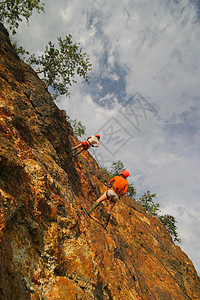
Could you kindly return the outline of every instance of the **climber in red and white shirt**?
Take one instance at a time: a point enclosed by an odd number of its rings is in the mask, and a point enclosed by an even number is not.
[[[82,151],[87,150],[91,147],[98,147],[99,145],[100,135],[98,134],[96,135],[92,135],[89,137],[88,137],[86,141],[82,142],[76,146],[72,147],[71,149],[66,152],[69,153],[73,152],[73,156],[75,156],[81,153]]]

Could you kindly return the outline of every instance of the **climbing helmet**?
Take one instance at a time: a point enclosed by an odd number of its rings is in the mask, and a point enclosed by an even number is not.
[[[126,179],[129,175],[129,171],[125,170],[124,169],[121,173],[121,175],[123,175]]]

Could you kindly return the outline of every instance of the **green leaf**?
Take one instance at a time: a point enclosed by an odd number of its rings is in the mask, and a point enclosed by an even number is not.
[[[34,68],[35,65],[40,65],[39,73],[43,73],[43,79],[45,83],[53,89],[54,94],[58,94],[65,95],[69,98],[69,88],[72,84],[77,82],[76,77],[78,76],[83,78],[88,83],[88,72],[91,71],[91,64],[89,63],[89,59],[86,53],[83,53],[78,43],[72,43],[72,36],[70,34],[64,38],[64,41],[61,37],[57,37],[59,49],[50,40],[43,54],[37,57],[30,57],[27,62],[31,64]]]
[[[16,0],[14,0],[10,1],[6,0],[0,2],[0,22],[4,23],[9,25],[9,29],[12,31],[12,35],[16,33],[16,28],[18,28],[19,24],[22,20],[24,17],[26,20],[28,24],[29,20],[29,19],[35,9],[38,13],[43,12],[44,12],[44,4],[43,2],[40,6],[40,0],[20,0],[22,1]]]

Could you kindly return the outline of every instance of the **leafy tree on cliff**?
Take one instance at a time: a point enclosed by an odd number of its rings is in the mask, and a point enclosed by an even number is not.
[[[0,22],[4,23],[5,25],[7,24],[9,25],[9,29],[13,31],[12,32],[14,35],[16,33],[15,28],[19,28],[19,24],[22,20],[22,17],[24,17],[28,23],[29,19],[35,9],[38,13],[45,11],[44,10],[44,3],[40,4],[40,0],[6,0],[4,1],[0,1]]]
[[[72,125],[73,130],[77,137],[80,137],[85,134],[86,130],[86,128],[82,123],[81,121],[77,121],[76,119],[71,119],[66,113],[66,119],[69,123],[70,121],[71,127]]]
[[[89,59],[86,53],[82,52],[82,48],[80,48],[80,43],[72,43],[72,37],[70,34],[63,39],[60,37],[57,38],[58,42],[58,49],[50,40],[49,42],[43,54],[42,54],[37,57],[34,54],[30,56],[27,62],[32,65],[39,68],[36,69],[36,73],[43,74],[43,79],[47,86],[52,87],[55,98],[59,94],[63,95],[70,96],[69,88],[72,84],[77,82],[76,79],[77,76],[82,77],[88,83],[88,73],[91,69],[91,64],[89,63]]]
[[[125,169],[124,163],[122,161],[118,160],[117,162],[113,162],[110,168],[110,169],[109,173],[111,177],[118,176],[122,173],[121,172]]]
[[[27,59],[27,63],[36,67],[37,67],[36,73],[42,74],[42,78],[48,87],[52,88],[55,99],[59,94],[63,95],[70,96],[69,88],[72,84],[77,82],[76,79],[78,76],[83,78],[88,83],[88,73],[91,69],[91,64],[89,63],[89,59],[86,53],[83,53],[79,43],[72,43],[72,37],[70,34],[63,39],[60,37],[57,38],[58,42],[58,48],[50,40],[43,54],[38,56],[34,54]],[[44,10],[43,3],[40,6],[40,0],[6,0],[4,1],[0,0],[0,22],[4,23],[9,25],[9,29],[12,29],[13,34],[16,33],[14,28],[18,28],[20,21],[21,23],[23,17],[28,21],[34,10],[35,10],[39,13]],[[19,55],[29,55],[29,53],[21,47],[16,50]]]
[[[149,189],[147,192],[143,194],[143,196],[138,199],[138,201],[146,210],[149,214],[154,216],[158,217],[158,212],[160,212],[160,208],[159,210],[160,205],[159,203],[155,203],[152,199],[156,197],[156,193],[154,194],[150,194],[150,193]]]
[[[158,215],[159,220],[163,223],[169,232],[174,238],[174,240],[180,243],[181,243],[181,239],[178,237],[177,228],[176,224],[177,222],[173,216],[166,214],[165,215],[159,216]]]
[[[147,191],[143,196],[138,199],[138,201],[146,210],[149,214],[154,216],[158,218],[163,224],[169,232],[174,239],[174,241],[181,242],[181,240],[178,236],[176,222],[177,224],[177,222],[173,216],[168,214],[163,215],[159,215],[160,211],[160,204],[153,201],[153,197],[154,199],[156,197],[156,193],[152,194],[151,195],[150,191]]]

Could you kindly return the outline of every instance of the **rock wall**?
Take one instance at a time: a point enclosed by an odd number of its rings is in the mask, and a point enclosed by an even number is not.
[[[145,213],[144,209],[133,200],[125,196],[115,206],[107,232],[94,221],[87,217],[83,209],[90,207],[97,197],[107,190],[108,176],[98,165],[91,155],[86,152],[74,158],[67,154],[66,150],[78,143],[70,125],[66,120],[64,111],[59,110],[53,101],[44,84],[30,67],[19,59],[11,45],[7,31],[0,24],[0,300],[45,299],[124,299],[158,299],[163,300],[200,299],[200,280],[191,261],[172,240],[168,232],[158,219]],[[100,217],[105,214],[107,202],[97,210],[96,215]]]

